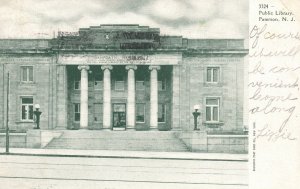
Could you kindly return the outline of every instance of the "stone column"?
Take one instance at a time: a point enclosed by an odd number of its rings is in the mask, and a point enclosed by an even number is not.
[[[127,128],[130,129],[134,128],[135,126],[135,74],[134,70],[138,69],[137,68],[137,66],[133,65],[128,65],[127,67],[126,65],[126,70],[128,70],[128,86],[127,91],[128,89],[127,104],[127,109],[126,113],[127,121]]]
[[[153,129],[157,129],[158,125],[158,88],[157,75],[158,70],[160,70],[160,66],[149,66],[149,70],[151,70],[150,79],[150,116],[150,128]]]
[[[78,66],[78,69],[81,70],[80,91],[80,128],[83,129],[87,129],[88,127],[88,74],[89,66]]]
[[[104,66],[100,66],[103,71],[104,72],[103,77],[103,129],[110,129],[111,127],[111,113],[112,115],[111,108],[111,76],[110,69],[111,71],[113,67],[108,65]]]

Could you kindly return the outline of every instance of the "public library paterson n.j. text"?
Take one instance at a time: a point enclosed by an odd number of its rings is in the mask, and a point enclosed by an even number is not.
[[[42,129],[79,129],[102,130],[108,129],[141,130],[194,130],[194,124],[193,113],[195,104],[201,114],[197,121],[200,129],[212,132],[242,132],[244,128],[243,121],[244,59],[248,52],[244,47],[244,39],[188,39],[181,36],[170,36],[160,35],[160,29],[136,25],[102,25],[86,28],[80,28],[78,33],[74,34],[63,33],[52,39],[0,39],[0,46],[1,54],[0,61],[1,89],[5,90],[0,95],[0,122],[5,123],[6,85],[6,73],[10,72],[9,119],[10,129],[19,130],[33,129],[35,104],[39,104],[42,112],[40,125]],[[0,124],[4,128],[6,124]]]

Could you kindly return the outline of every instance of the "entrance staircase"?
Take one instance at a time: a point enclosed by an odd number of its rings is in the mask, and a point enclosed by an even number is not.
[[[188,148],[174,135],[177,133],[170,131],[120,131],[86,130],[65,130],[62,135],[58,138],[54,138],[45,148],[52,149],[68,149],[91,150],[119,150],[142,151],[160,151],[171,152],[169,151],[177,152],[188,151]]]

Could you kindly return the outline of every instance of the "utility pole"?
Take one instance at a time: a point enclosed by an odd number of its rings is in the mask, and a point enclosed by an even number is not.
[[[9,128],[8,124],[9,120],[8,121],[9,117],[9,87],[10,89],[9,84],[10,77],[9,76],[9,71],[7,74],[7,100],[6,115],[6,153],[9,153]]]

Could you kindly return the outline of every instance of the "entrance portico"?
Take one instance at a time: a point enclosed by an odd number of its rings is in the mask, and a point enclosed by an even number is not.
[[[178,100],[178,98],[173,98],[173,94],[178,94],[178,92],[173,93],[173,90],[180,90],[175,86],[173,88],[173,65],[178,65],[181,59],[181,53],[152,54],[150,55],[140,54],[108,53],[102,54],[91,53],[89,54],[60,54],[58,60],[62,66],[66,66],[68,82],[68,109],[69,113],[68,122],[69,128],[74,129],[113,129],[114,125],[113,108],[114,103],[124,103],[126,108],[125,113],[126,129],[147,130],[151,129],[156,130],[170,130],[172,122],[172,105],[174,100]]]
[[[128,65],[124,67],[127,71],[127,88],[126,111],[126,129],[134,129],[136,124],[135,115],[136,117],[136,87],[135,89],[136,83],[135,72],[139,67],[135,65]],[[113,105],[111,101],[111,94],[112,90],[111,88],[112,84],[111,82],[112,78],[111,73],[113,70],[113,66],[109,65],[105,65],[101,67],[103,78],[103,125],[102,129],[111,129],[113,128],[116,117],[112,117],[112,109]],[[88,74],[89,66],[77,66],[80,71],[80,128],[85,130],[88,126],[89,121],[88,120],[89,111],[88,104]],[[160,66],[147,66],[150,73],[150,95],[150,129],[157,129],[158,127],[158,71],[160,70]]]

